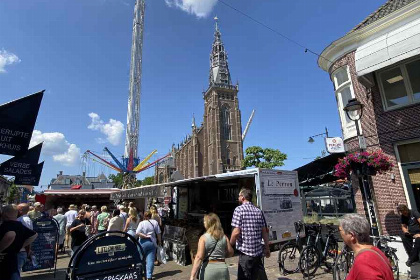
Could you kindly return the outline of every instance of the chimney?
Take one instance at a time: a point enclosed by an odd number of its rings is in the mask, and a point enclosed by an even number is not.
[[[86,172],[84,170],[82,173],[83,178],[84,177],[86,177]]]
[[[59,175],[63,175],[63,171],[59,171]]]

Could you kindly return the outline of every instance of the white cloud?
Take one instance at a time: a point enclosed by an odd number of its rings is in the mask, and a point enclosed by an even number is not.
[[[0,73],[4,73],[6,72],[5,68],[8,64],[9,65],[20,62],[20,59],[14,54],[7,51],[3,49],[4,50],[0,50]]]
[[[77,144],[70,144],[66,152],[62,154],[56,155],[53,156],[53,160],[61,163],[66,166],[72,166],[79,162],[80,160],[80,148],[75,145]]]
[[[80,161],[80,148],[78,148],[76,144],[72,144],[68,142],[65,138],[64,134],[57,132],[47,133],[43,133],[38,130],[34,130],[31,138],[30,147],[32,147],[44,141],[41,153],[47,156],[52,156],[53,160],[62,164],[66,166],[72,166],[77,165]]]
[[[170,7],[175,7],[180,9],[190,14],[192,14],[200,18],[204,18],[208,16],[212,11],[217,2],[217,0],[165,0],[165,3]]]
[[[95,130],[99,131],[106,136],[106,140],[113,145],[116,146],[120,144],[123,134],[124,130],[124,126],[122,122],[112,119],[110,119],[108,123],[104,123],[104,122],[100,117],[98,114],[92,112],[88,114],[91,119],[91,124],[87,128],[91,130]],[[100,143],[105,143],[105,139],[100,138],[95,139]]]

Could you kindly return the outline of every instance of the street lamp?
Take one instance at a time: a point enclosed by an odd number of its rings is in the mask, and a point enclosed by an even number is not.
[[[363,139],[361,139],[361,137],[359,127],[359,121],[363,115],[363,111],[364,105],[355,98],[349,100],[347,104],[343,109],[346,113],[349,119],[355,122],[356,130],[357,135],[359,140],[359,146],[361,150],[363,150],[365,145]]]
[[[326,127],[325,126],[325,131],[326,132],[315,135],[309,137],[308,142],[308,143],[312,143],[311,144],[315,142],[314,137],[323,136],[321,135],[326,135],[327,139],[328,137],[328,131]]]
[[[361,186],[362,194],[362,198],[366,204],[365,206],[365,210],[368,214],[371,226],[371,231],[372,235],[377,236],[379,235],[375,208],[372,194],[369,182],[369,176],[362,174],[361,177],[358,173],[359,182],[359,186]],[[366,150],[366,146],[363,136],[361,136],[359,128],[359,121],[363,115],[363,111],[364,105],[355,98],[349,100],[347,104],[343,109],[346,113],[347,117],[351,120],[355,122],[357,136],[358,138],[360,151]]]

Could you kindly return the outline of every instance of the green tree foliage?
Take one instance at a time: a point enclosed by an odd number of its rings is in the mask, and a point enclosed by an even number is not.
[[[123,174],[121,173],[117,173],[119,174],[110,174],[108,177],[108,179],[112,181],[114,183],[115,187],[120,188],[122,187],[123,183]]]
[[[12,182],[12,183],[8,190],[7,203],[11,204],[12,203],[16,203],[19,197],[19,190],[17,186]]]
[[[287,158],[286,154],[282,153],[277,149],[266,148],[264,149],[258,146],[250,146],[245,151],[246,154],[242,164],[244,168],[248,167],[252,167],[267,168],[271,169],[275,167],[283,166],[284,162]]]
[[[154,184],[154,176],[149,176],[151,177],[146,177],[142,180],[142,184],[143,186],[150,185]]]

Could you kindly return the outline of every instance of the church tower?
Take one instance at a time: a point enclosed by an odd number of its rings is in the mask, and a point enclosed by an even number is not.
[[[204,117],[203,121],[204,127],[204,146],[203,175],[217,174],[241,169],[241,165],[243,160],[243,151],[241,117],[239,106],[238,97],[239,85],[232,85],[231,77],[228,65],[228,56],[221,38],[221,33],[218,26],[217,18],[215,18],[216,22],[215,27],[214,39],[210,56],[209,88],[203,94],[204,102]]]

